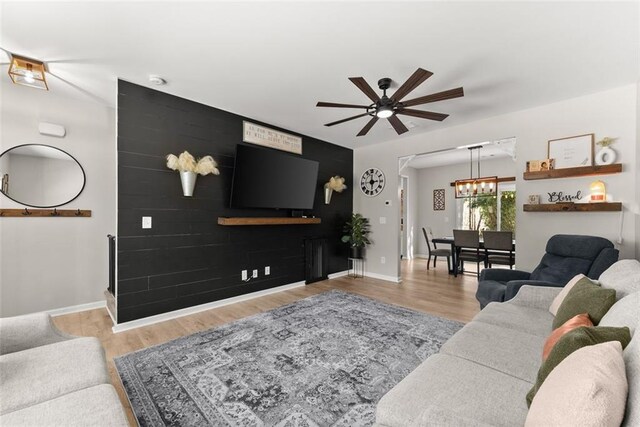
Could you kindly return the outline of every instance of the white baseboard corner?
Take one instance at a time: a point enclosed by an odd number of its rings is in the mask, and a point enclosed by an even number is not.
[[[344,270],[346,271],[335,272],[337,273],[332,273],[328,275],[328,279],[333,279],[341,277],[347,276],[348,272],[348,270]]]
[[[305,282],[302,281],[280,286],[268,289],[221,300],[211,302],[195,306],[177,310],[127,322],[117,324],[112,327],[113,333],[117,333],[177,318],[182,317],[215,308],[224,306],[251,299],[296,288],[305,286]]]
[[[94,302],[77,305],[59,308],[57,309],[47,310],[44,312],[50,315],[50,316],[55,317],[67,314],[102,308],[106,307],[106,301],[98,301]]]
[[[370,272],[365,272],[365,276],[371,278],[378,279],[391,282],[398,284],[402,282],[402,281],[401,277],[396,277],[384,275],[379,274]]]

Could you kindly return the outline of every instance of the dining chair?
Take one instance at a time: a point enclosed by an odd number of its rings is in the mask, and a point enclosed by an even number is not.
[[[487,231],[483,231],[483,237],[486,261],[490,269],[493,264],[508,265],[511,270],[515,263],[515,254],[513,250],[513,233],[510,231]]]
[[[454,239],[454,245],[457,255],[456,265],[454,267],[454,276],[457,276],[459,269],[464,272],[464,261],[476,262],[477,266],[477,274],[479,277],[480,269],[480,263],[484,263],[486,259],[484,251],[480,250],[479,232],[476,230],[457,230],[453,229]]]
[[[427,245],[428,250],[428,254],[427,271],[429,268],[432,255],[433,257],[433,263],[434,269],[436,266],[436,261],[438,256],[442,256],[446,257],[448,270],[449,271],[451,270],[451,266],[450,259],[452,254],[450,249],[438,249],[435,243],[433,243],[433,250],[431,247],[433,236],[433,234],[430,227],[428,231],[423,227],[422,229]]]

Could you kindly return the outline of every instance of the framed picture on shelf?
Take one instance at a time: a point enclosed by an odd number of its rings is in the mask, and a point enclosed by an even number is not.
[[[433,192],[433,210],[437,211],[444,210],[445,210],[445,190],[443,189],[434,189]]]
[[[594,155],[594,134],[584,134],[575,136],[551,140],[548,141],[548,153],[547,157],[555,160],[555,168],[557,169],[586,166],[592,166]]]

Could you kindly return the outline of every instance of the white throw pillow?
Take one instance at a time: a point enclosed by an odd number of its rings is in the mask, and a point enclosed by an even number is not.
[[[569,281],[560,292],[554,299],[549,308],[549,312],[555,317],[558,309],[568,293],[571,289],[581,279],[587,277],[583,274],[578,274]]]
[[[584,347],[572,353],[553,369],[540,388],[533,400],[526,419],[525,427],[544,426],[579,426],[583,427],[598,426],[619,426],[623,421],[628,390],[621,344],[617,340]]]

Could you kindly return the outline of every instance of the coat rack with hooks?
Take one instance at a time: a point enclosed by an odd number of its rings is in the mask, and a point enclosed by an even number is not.
[[[41,218],[44,217],[92,217],[92,210],[69,209],[59,210],[57,208],[49,209],[35,209],[25,208],[23,209],[0,209],[0,218],[5,217],[20,217],[24,218],[37,217]]]

